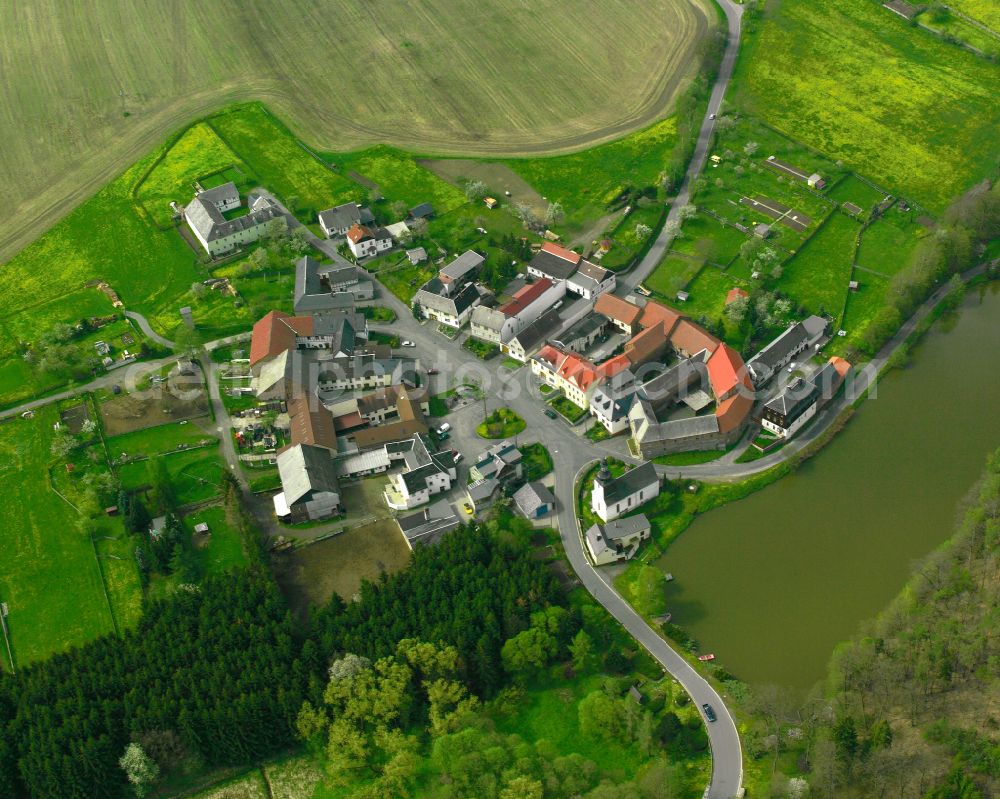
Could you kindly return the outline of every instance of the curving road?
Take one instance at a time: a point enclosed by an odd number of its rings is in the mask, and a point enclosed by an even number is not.
[[[744,7],[729,0],[716,0],[726,16],[728,29],[727,44],[716,81],[713,87],[692,158],[681,185],[668,213],[666,222],[679,221],[679,209],[690,201],[692,183],[703,169],[714,130],[716,115],[720,112],[725,93],[731,80],[739,50],[741,23]],[[619,293],[627,294],[645,279],[655,269],[671,245],[673,238],[668,232],[669,225],[665,224],[644,258],[633,270],[619,278]]]

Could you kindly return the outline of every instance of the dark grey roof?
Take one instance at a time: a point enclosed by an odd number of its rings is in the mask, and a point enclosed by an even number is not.
[[[479,300],[479,294],[475,287],[472,283],[468,283],[457,292],[452,294],[448,293],[450,287],[442,283],[439,278],[435,277],[424,284],[414,297],[414,302],[430,308],[460,316]]]
[[[554,508],[555,498],[550,490],[540,481],[532,481],[519,488],[513,496],[514,502],[525,515],[530,517],[534,516],[538,508],[546,504]]]
[[[226,221],[223,215],[213,203],[204,201],[204,192],[192,200],[185,210],[185,217],[206,241],[218,240],[240,231],[253,229],[283,215],[280,209],[262,197],[255,203],[255,207],[248,214]]]
[[[659,478],[652,462],[647,461],[641,465],[633,468],[619,477],[608,481],[604,486],[605,502],[610,506],[636,493],[641,489],[654,484],[659,484]]]
[[[440,274],[445,276],[454,281],[460,280],[479,267],[485,262],[485,258],[478,253],[472,250],[468,250],[454,260],[449,264],[440,270]]]
[[[320,212],[318,216],[320,222],[325,228],[338,230],[350,228],[351,226],[362,222],[362,220],[359,206],[353,202],[349,202]]]
[[[492,477],[484,477],[484,478],[469,484],[467,488],[467,492],[474,505],[492,498],[500,486],[499,481]]]
[[[747,362],[747,368],[753,373],[765,377],[781,366],[790,354],[800,348],[809,338],[808,332],[801,322],[797,322],[788,328]],[[754,366],[763,366],[763,371],[755,371]]]
[[[435,213],[432,204],[428,202],[425,202],[411,208],[409,212],[411,217],[415,218],[419,218],[431,216]]]
[[[228,182],[218,186],[201,192],[198,196],[204,201],[208,203],[217,204],[221,202],[227,203],[239,198],[239,192],[234,182]]]
[[[801,378],[797,378],[779,395],[771,399],[765,404],[765,408],[784,417],[787,423],[791,423],[815,403],[820,393],[818,388],[811,382],[807,382]]]
[[[526,352],[545,341],[548,335],[559,327],[561,320],[557,309],[549,309],[536,320],[518,333],[514,338]]]
[[[460,526],[461,522],[455,514],[447,500],[439,500],[426,508],[409,515],[397,517],[396,521],[411,547],[415,544],[434,544],[446,533]]]
[[[665,439],[680,439],[717,433],[719,429],[718,417],[712,412],[704,415],[664,422],[658,426],[659,437]]]
[[[608,324],[608,318],[602,314],[593,311],[572,325],[557,338],[551,339],[562,347],[569,347],[571,342],[580,339],[586,339]]]
[[[603,525],[603,531],[604,537],[610,541],[620,540],[621,539],[651,528],[648,518],[643,514],[636,515],[614,520]]]
[[[406,486],[409,493],[416,493],[425,488],[428,480],[431,476],[440,474],[443,470],[437,463],[433,462],[401,474],[401,478]]]
[[[324,492],[339,493],[339,489],[336,472],[330,451],[326,448],[307,444],[299,444],[283,451],[277,457],[277,464],[286,501],[289,506],[309,497],[314,493]]]
[[[557,256],[542,249],[535,255],[529,264],[530,267],[539,271],[542,273],[555,279],[568,279],[577,269],[577,264]]]
[[[374,223],[375,219],[374,215],[368,207],[362,207],[359,209],[360,215],[360,224],[367,225]]]

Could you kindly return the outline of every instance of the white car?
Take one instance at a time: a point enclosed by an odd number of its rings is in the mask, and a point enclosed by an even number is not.
[[[405,340],[401,342],[401,346],[404,347],[414,347],[416,346],[414,342],[409,340]]]
[[[715,120],[716,119],[716,115],[717,114],[713,113],[709,115],[709,119],[711,120]]]
[[[439,433],[446,433],[450,431],[451,427],[450,423],[446,422],[437,428]]]
[[[797,366],[797,362],[793,362],[787,367],[787,372],[790,374],[794,371]]]
[[[454,463],[459,463],[465,456],[461,453],[453,450]]]

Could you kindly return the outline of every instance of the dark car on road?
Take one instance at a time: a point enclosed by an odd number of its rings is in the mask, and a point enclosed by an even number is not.
[[[558,414],[554,411],[550,409],[545,409],[544,413],[547,417],[554,420],[558,418]]]
[[[716,713],[710,704],[704,703],[706,704],[701,705],[705,715],[709,722],[715,722],[717,719]]]

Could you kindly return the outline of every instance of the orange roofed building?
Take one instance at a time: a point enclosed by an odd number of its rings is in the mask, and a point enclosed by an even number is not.
[[[274,310],[265,315],[253,326],[250,353],[250,365],[252,370],[259,364],[295,347],[298,338],[307,338],[314,335],[314,319],[309,316],[294,317],[281,311]]]

